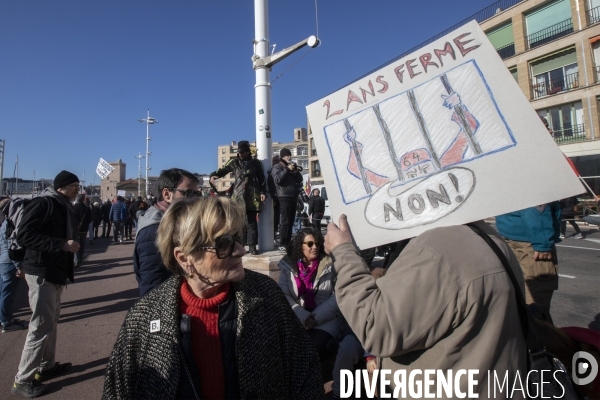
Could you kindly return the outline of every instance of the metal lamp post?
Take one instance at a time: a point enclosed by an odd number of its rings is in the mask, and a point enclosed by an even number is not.
[[[149,124],[154,124],[160,122],[151,117],[149,113],[149,108],[147,114],[147,119],[139,119],[138,122],[146,122],[147,127],[146,134],[146,170],[145,177],[146,181],[145,194],[147,199],[149,194],[148,171],[152,169],[149,166],[149,158],[151,154],[149,150],[149,143],[151,139],[149,135]]]
[[[138,196],[141,196],[141,159],[145,158],[144,155],[143,157],[139,151],[138,154],[139,152],[138,156],[133,157],[138,159]]]
[[[252,59],[256,77],[255,91],[256,115],[256,136],[257,158],[262,162],[264,171],[271,170],[272,149],[271,124],[271,91],[270,72],[272,66],[307,45],[313,48],[320,44],[316,36],[312,36],[292,46],[270,55],[269,54],[268,0],[255,0],[254,4],[255,14],[255,28],[254,51]],[[273,250],[274,243],[273,230],[273,214],[272,199],[268,198],[258,220],[259,238],[259,249],[263,251]]]

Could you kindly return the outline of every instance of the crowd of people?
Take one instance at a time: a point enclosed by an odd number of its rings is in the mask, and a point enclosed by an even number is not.
[[[67,372],[72,364],[57,362],[55,352],[62,291],[67,281],[74,282],[74,269],[84,262],[86,235],[91,246],[98,237],[110,237],[111,225],[115,244],[134,237],[133,266],[141,297],[126,316],[107,365],[103,394],[104,399],[225,398],[282,398],[315,399],[324,397],[323,379],[326,369],[333,377],[332,398],[340,397],[340,371],[358,368],[414,371],[427,369],[496,371],[499,376],[528,376],[528,345],[524,328],[543,332],[544,343],[570,370],[572,354],[583,349],[600,360],[600,334],[581,328],[554,328],[550,310],[552,295],[558,287],[558,266],[555,246],[565,234],[563,220],[573,217],[560,211],[572,208],[572,201],[555,202],[496,217],[497,231],[484,222],[430,229],[417,237],[390,244],[383,268],[371,269],[367,250],[359,251],[353,243],[351,229],[344,215],[328,226],[324,237],[320,228],[325,204],[316,189],[308,202],[313,226],[292,231],[302,177],[285,148],[266,177],[261,164],[251,156],[248,142],[241,141],[238,157],[210,175],[212,180],[233,173],[236,178],[229,196],[205,196],[195,175],[177,167],[160,172],[156,203],[118,198],[113,202],[90,204],[79,192],[79,177],[67,171],[60,171],[51,187],[25,205],[14,237],[25,253],[20,263],[8,258],[11,242],[6,232],[8,219],[0,226],[0,258],[2,282],[0,315],[4,332],[29,329],[11,392],[27,397],[40,397],[48,388],[42,382]],[[281,258],[279,281],[243,268],[242,256],[257,253],[258,233],[256,221],[268,193],[280,211],[279,225]],[[29,323],[12,318],[12,301],[19,276],[27,281],[32,316]],[[526,302],[538,325],[524,327],[519,302]],[[600,395],[600,379],[578,389],[591,398]],[[478,393],[484,398],[489,376],[479,375]],[[11,200],[3,199],[0,205],[5,211]],[[466,382],[457,384],[466,392]]]

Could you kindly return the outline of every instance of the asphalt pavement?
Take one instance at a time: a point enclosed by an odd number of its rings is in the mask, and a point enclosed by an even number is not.
[[[57,361],[74,363],[72,369],[65,375],[48,381],[49,390],[43,399],[97,399],[101,397],[105,366],[127,311],[138,298],[138,291],[132,264],[133,242],[129,241],[122,244],[111,244],[111,239],[99,238],[91,246],[87,244],[85,264],[75,270],[75,284],[70,284],[63,290],[61,316],[59,324],[56,357]],[[558,291],[553,296],[551,312],[557,326],[584,326],[600,331],[600,232],[597,227],[580,225],[586,239],[581,240],[573,239],[574,230],[568,225],[567,236],[558,246],[560,282]],[[8,398],[20,358],[27,330],[0,334],[0,399]],[[15,317],[29,320],[31,313],[28,304],[26,282],[21,281],[15,301]],[[381,263],[381,259],[376,259],[374,264]]]

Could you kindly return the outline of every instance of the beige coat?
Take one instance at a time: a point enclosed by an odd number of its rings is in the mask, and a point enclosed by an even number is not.
[[[383,358],[382,368],[394,370],[405,369],[407,378],[412,370],[439,369],[443,370],[478,369],[476,390],[481,398],[488,398],[488,371],[496,371],[501,381],[507,371],[511,385],[518,370],[521,377],[526,376],[526,344],[519,319],[513,286],[500,261],[487,243],[467,226],[453,226],[432,229],[414,238],[391,266],[385,276],[375,281],[353,244],[338,245],[332,252],[337,279],[336,294],[341,311],[367,352]],[[479,221],[478,226],[489,234],[507,257],[523,291],[522,273],[515,256],[496,231]],[[461,379],[461,390],[466,393],[467,379]],[[514,397],[518,399],[522,392],[515,392]],[[437,391],[434,378],[433,393]]]
[[[293,310],[296,314],[303,325],[308,317],[313,314],[317,324],[316,329],[320,329],[330,333],[335,339],[339,336],[343,327],[341,313],[338,307],[332,281],[333,276],[332,267],[332,261],[330,257],[325,257],[320,261],[313,286],[315,291],[315,300],[317,307],[311,312],[305,309],[303,299],[298,297],[298,289],[294,277],[298,277],[298,269],[297,264],[287,257],[280,261],[279,265],[281,272],[279,279],[279,285]]]

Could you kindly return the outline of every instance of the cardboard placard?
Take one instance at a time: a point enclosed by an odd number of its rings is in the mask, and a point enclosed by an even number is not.
[[[415,236],[434,227],[462,224],[576,195],[585,191],[560,150],[478,24],[473,21],[413,53],[308,106],[307,111],[328,195],[334,223],[342,213],[347,215],[357,246],[367,248]]]
[[[105,179],[110,173],[114,168],[107,162],[104,159],[100,158],[96,171],[99,176],[101,179]]]

